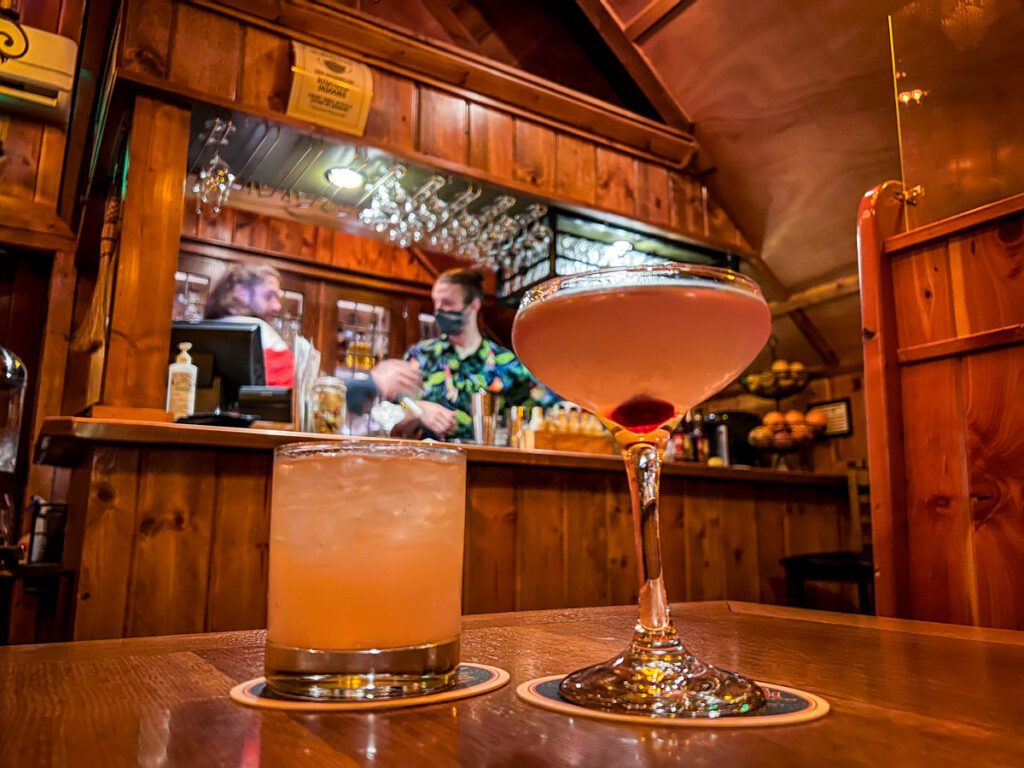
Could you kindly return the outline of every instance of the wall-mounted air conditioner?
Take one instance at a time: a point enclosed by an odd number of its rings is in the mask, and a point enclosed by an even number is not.
[[[12,113],[29,115],[40,119],[65,125],[69,117],[78,45],[65,37],[29,27],[24,27],[30,45],[24,57],[0,63],[0,114]]]

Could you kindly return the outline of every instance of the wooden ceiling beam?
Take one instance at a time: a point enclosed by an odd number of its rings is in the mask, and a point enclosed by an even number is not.
[[[834,368],[839,365],[840,359],[838,355],[801,307],[791,311],[788,316],[828,368]],[[745,258],[746,262],[756,273],[768,297],[775,297],[776,301],[784,302],[793,296],[766,262],[758,256]]]
[[[688,132],[692,131],[693,125],[645,54],[628,37],[622,23],[608,5],[606,0],[576,0],[577,4],[664,121],[669,125]]]
[[[685,7],[691,4],[694,0],[653,0],[624,25],[624,30],[627,38],[634,43],[638,43],[642,37],[653,31],[659,26]]]
[[[421,0],[423,5],[442,27],[451,38],[452,42],[473,52],[481,55],[485,53],[478,41],[470,32],[456,13],[445,0]]]
[[[859,290],[859,275],[855,273],[816,285],[803,291],[793,294],[786,300],[771,302],[769,306],[773,317],[783,316],[798,310],[857,294]]]

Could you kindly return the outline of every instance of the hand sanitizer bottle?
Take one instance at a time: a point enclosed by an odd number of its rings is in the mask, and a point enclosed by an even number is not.
[[[169,366],[166,409],[172,413],[175,420],[194,414],[197,376],[197,367],[193,364],[188,352],[192,346],[188,341],[178,344],[180,351],[174,363]]]

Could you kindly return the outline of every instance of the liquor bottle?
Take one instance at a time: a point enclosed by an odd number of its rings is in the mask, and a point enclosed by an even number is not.
[[[710,453],[710,441],[705,430],[703,411],[698,409],[694,411],[692,427],[690,431],[694,460],[700,463],[707,463]]]

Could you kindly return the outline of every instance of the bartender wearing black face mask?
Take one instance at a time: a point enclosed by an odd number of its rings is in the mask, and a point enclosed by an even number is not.
[[[503,398],[505,406],[521,405],[529,401],[535,381],[513,352],[482,336],[477,325],[483,298],[482,274],[469,270],[451,270],[440,275],[432,289],[432,296],[440,337],[423,341],[408,350],[404,358],[418,365],[423,381],[423,400],[419,402],[423,414],[421,421],[426,428],[438,436],[472,440],[471,401],[474,392],[485,390]]]

